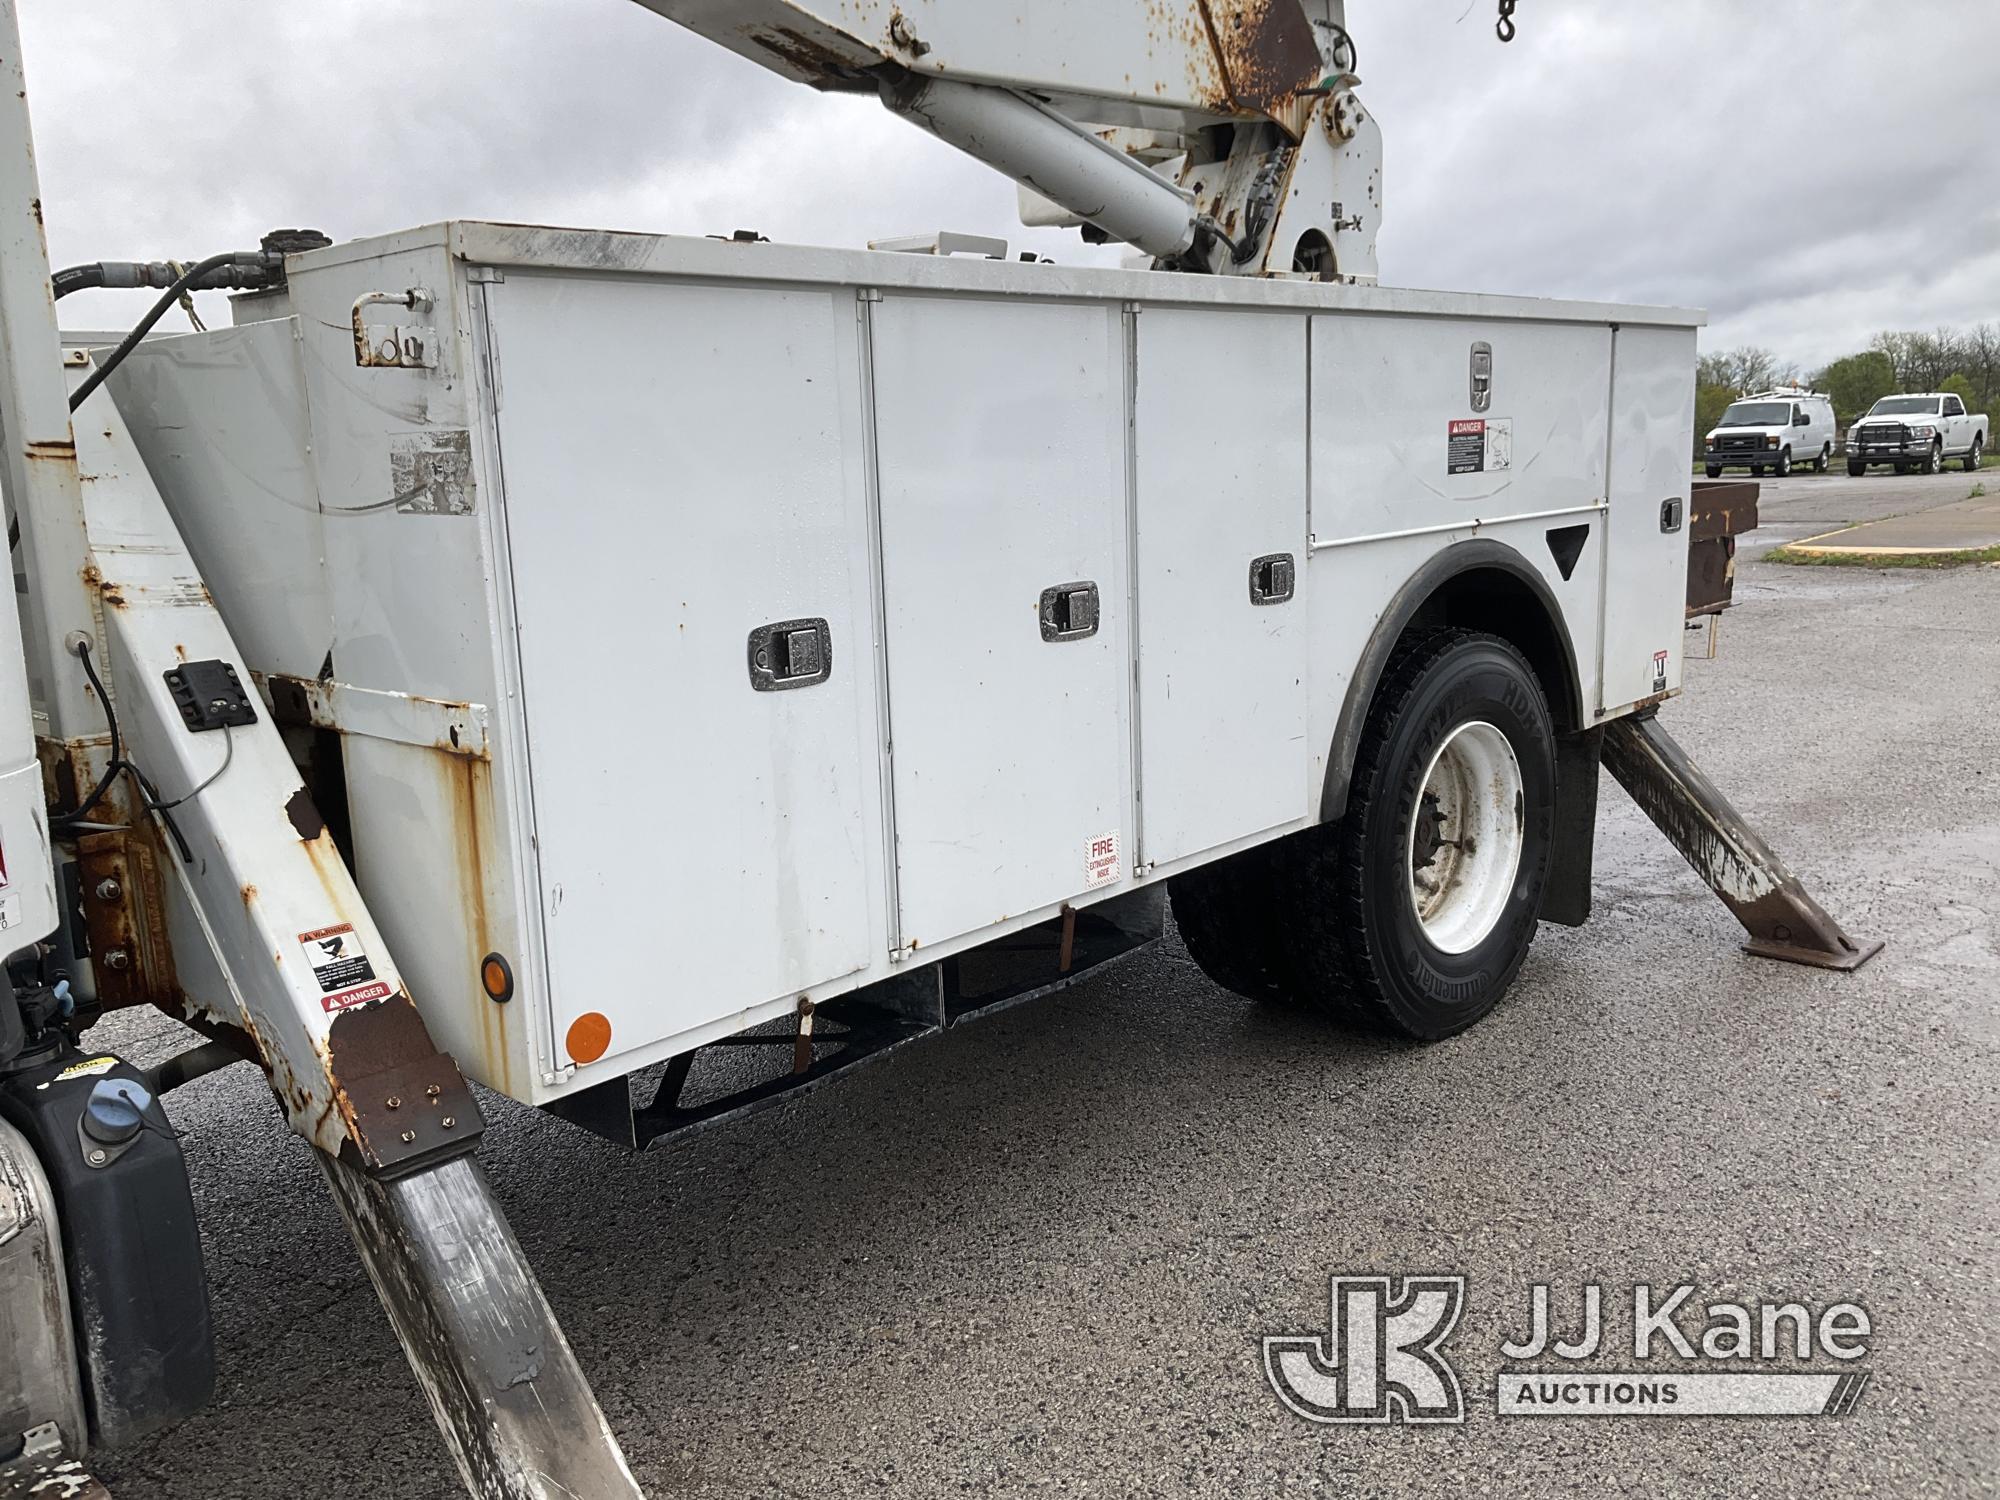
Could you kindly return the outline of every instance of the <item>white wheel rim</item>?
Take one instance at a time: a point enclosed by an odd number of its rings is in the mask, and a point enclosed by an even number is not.
[[[1479,945],[1497,926],[1514,888],[1524,841],[1524,785],[1519,763],[1506,736],[1489,722],[1478,721],[1461,724],[1447,737],[1430,762],[1407,838],[1411,905],[1428,942],[1445,953],[1463,953]]]

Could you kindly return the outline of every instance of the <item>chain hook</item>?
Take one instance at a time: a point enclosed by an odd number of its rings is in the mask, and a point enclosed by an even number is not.
[[[1509,43],[1515,38],[1517,30],[1513,17],[1518,0],[1499,0],[1499,17],[1496,28],[1497,35],[1502,43]]]

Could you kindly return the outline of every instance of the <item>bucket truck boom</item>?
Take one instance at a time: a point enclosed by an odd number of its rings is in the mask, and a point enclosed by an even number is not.
[[[812,0],[639,0],[652,9],[787,77],[824,90],[877,93],[889,109],[1019,182],[1029,222],[1077,222],[1091,235],[1129,243],[1164,267],[1240,275],[1296,272],[1372,283],[1382,202],[1380,133],[1355,92],[1355,45],[1345,26],[1345,0],[1111,0],[1085,5],[1039,0],[1018,4]]]

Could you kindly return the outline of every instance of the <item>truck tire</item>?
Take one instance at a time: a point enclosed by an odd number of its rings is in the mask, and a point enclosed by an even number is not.
[[[1709,465],[1705,467],[1706,476],[1711,480],[1720,478],[1723,472],[1721,466]]]
[[[1831,465],[1832,447],[1828,442],[1822,449],[1813,462],[1813,469],[1816,474],[1826,474],[1829,470]]]
[[[1291,988],[1283,960],[1282,943],[1274,925],[1274,887],[1277,877],[1275,846],[1265,844],[1171,877],[1167,882],[1170,905],[1185,948],[1200,969],[1218,985],[1248,999],[1277,1003],[1287,1002]]]
[[[1291,990],[1300,1001],[1416,1038],[1437,1039],[1462,1031],[1489,1013],[1514,979],[1533,939],[1552,849],[1555,738],[1544,692],[1520,650],[1496,635],[1446,629],[1399,647],[1370,706],[1342,820],[1279,844],[1293,863],[1272,889],[1278,932],[1285,934]]]
[[[1867,471],[1867,466],[1865,462],[1854,460],[1849,460],[1847,467],[1849,477],[1864,477]]]
[[[1941,472],[1943,465],[1942,439],[1934,441],[1918,471],[1927,475],[1935,475]]]
[[[1964,459],[1965,472],[1970,473],[1978,472],[1983,459],[1983,436],[1976,433],[1973,442]]]
[[[1787,477],[1791,474],[1793,465],[1793,457],[1791,448],[1785,447],[1780,456],[1775,471],[1776,477],[1782,478]]]

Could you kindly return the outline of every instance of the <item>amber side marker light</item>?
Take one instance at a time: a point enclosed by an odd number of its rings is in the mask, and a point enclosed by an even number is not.
[[[482,987],[492,1001],[504,1003],[511,999],[514,991],[514,978],[510,966],[504,956],[494,951],[482,959],[481,970]]]

